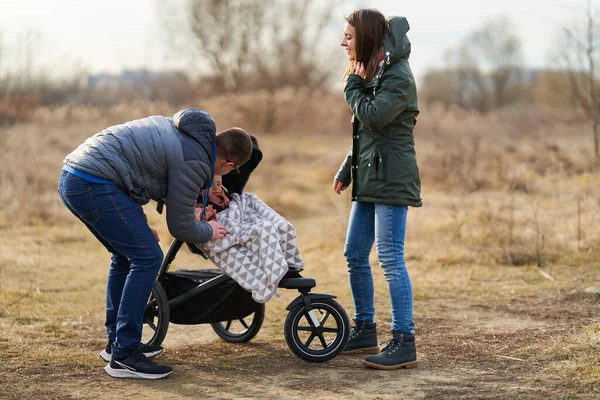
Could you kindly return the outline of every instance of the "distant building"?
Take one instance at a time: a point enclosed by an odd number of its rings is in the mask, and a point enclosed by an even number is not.
[[[182,80],[187,81],[187,77],[184,73],[176,71],[151,71],[142,69],[140,70],[125,70],[121,73],[117,75],[102,73],[88,76],[88,89],[93,90],[99,89],[118,90],[128,89],[141,90],[151,85],[165,82],[171,82],[176,81],[181,82]]]

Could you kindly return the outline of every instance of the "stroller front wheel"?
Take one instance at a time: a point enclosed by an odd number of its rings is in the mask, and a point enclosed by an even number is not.
[[[349,335],[349,319],[343,307],[337,302],[331,298],[313,299],[310,305],[311,310],[307,312],[304,303],[300,302],[290,310],[286,319],[284,330],[285,338],[289,348],[300,358],[312,362],[325,362],[337,356],[343,349],[347,343]]]

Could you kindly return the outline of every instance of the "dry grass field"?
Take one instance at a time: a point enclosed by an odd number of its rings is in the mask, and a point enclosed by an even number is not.
[[[364,368],[361,357],[341,355],[326,364],[310,364],[295,357],[284,343],[283,328],[287,304],[297,295],[288,290],[268,302],[264,327],[249,344],[229,344],[220,340],[209,326],[171,326],[159,360],[174,366],[173,376],[161,381],[114,380],[104,373],[98,354],[104,345],[104,293],[109,255],[62,205],[55,191],[63,157],[91,134],[111,124],[154,113],[168,115],[175,111],[167,106],[137,104],[101,111],[82,108],[38,111],[32,121],[0,129],[0,399],[193,398],[228,399],[401,399],[587,399],[600,397],[600,295],[584,289],[600,285],[600,175],[593,163],[588,126],[550,110],[534,108],[508,110],[483,116],[457,109],[423,108],[415,134],[422,179],[424,207],[410,210],[405,254],[413,285],[419,369],[382,371]],[[317,104],[310,115],[291,112],[276,121],[280,134],[261,134],[256,122],[228,112],[224,99],[204,106],[216,119],[220,129],[232,125],[247,127],[259,140],[265,156],[246,187],[295,224],[307,275],[317,279],[317,292],[333,293],[352,316],[352,303],[342,251],[350,203],[348,192],[339,197],[331,189],[331,181],[351,142],[342,103]],[[386,339],[391,323],[385,279],[373,255],[380,342]],[[146,207],[151,224],[159,230],[165,251],[171,240],[163,217],[155,212],[153,202]],[[175,261],[173,268],[208,268],[205,260],[186,252]]]

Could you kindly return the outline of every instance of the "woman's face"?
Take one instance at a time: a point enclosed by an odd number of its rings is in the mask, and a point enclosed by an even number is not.
[[[354,61],[356,60],[356,41],[355,37],[356,33],[355,27],[346,22],[344,29],[344,36],[340,44],[341,46],[346,48],[348,55],[349,60]]]

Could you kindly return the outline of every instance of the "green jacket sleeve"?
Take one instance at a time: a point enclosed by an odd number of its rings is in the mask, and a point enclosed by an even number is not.
[[[337,180],[348,186],[351,184],[351,161],[352,151],[351,149],[349,153],[347,156],[341,166],[335,178]]]
[[[395,119],[408,106],[409,98],[409,81],[395,76],[391,75],[382,79],[381,85],[378,89],[373,100],[369,100],[364,93],[364,87],[362,78],[358,75],[350,74],[347,79],[344,91],[346,101],[354,115],[367,127],[372,130],[380,130]]]

